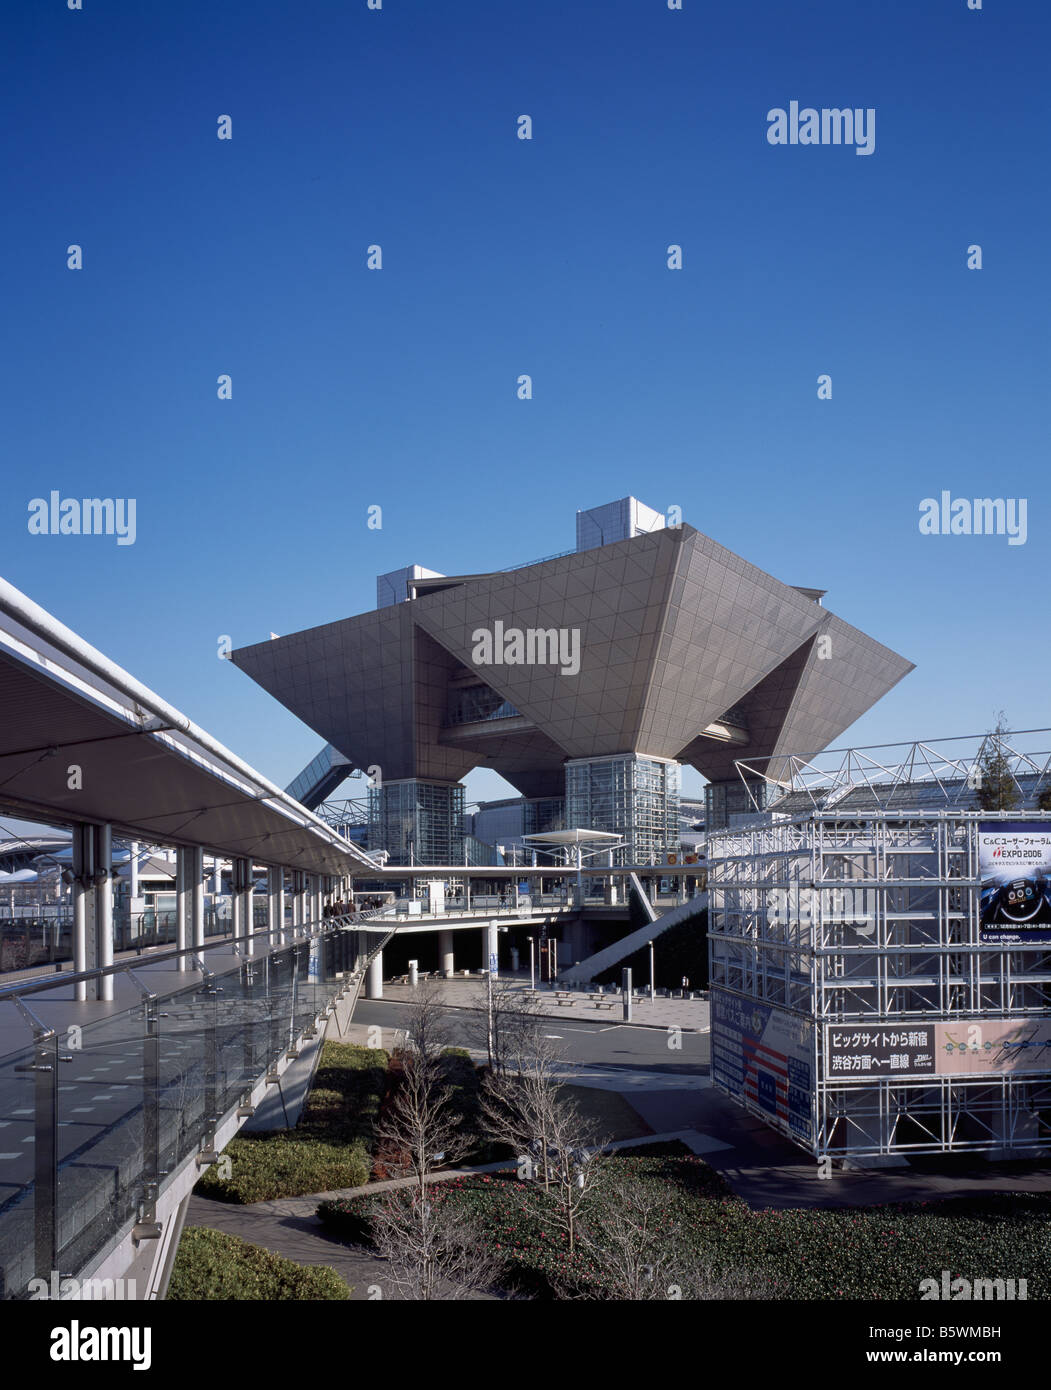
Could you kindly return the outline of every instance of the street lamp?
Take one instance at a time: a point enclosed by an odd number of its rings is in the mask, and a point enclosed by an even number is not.
[[[487,1051],[489,1068],[492,1069],[493,1061],[494,1028],[493,1011],[492,971],[488,970],[486,974],[487,980]]]
[[[530,959],[530,975],[531,991],[535,991],[536,986],[535,973],[535,937],[531,934],[529,937]]]
[[[650,962],[650,999],[652,1003],[655,999],[654,954],[654,941],[648,941]]]

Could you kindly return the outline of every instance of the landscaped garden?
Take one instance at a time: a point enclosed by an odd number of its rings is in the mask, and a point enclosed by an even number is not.
[[[230,1176],[209,1169],[198,1190],[234,1203],[360,1187],[360,1194],[322,1201],[317,1214],[328,1234],[350,1245],[369,1247],[385,1268],[385,1298],[510,1297],[622,1299],[918,1300],[925,1280],[1023,1281],[1027,1301],[1051,1298],[1051,1194],[1004,1194],[870,1207],[751,1210],[716,1171],[679,1144],[653,1143],[611,1153],[607,1142],[648,1131],[624,1097],[565,1084],[558,1054],[541,1018],[513,1002],[490,1038],[491,1067],[477,1068],[466,1051],[444,1045],[441,1001],[430,990],[414,1002],[406,1047],[395,1054],[344,1044],[326,1043],[301,1119],[295,1129],[247,1135],[229,1145]],[[282,1280],[293,1289],[322,1276],[286,1262],[279,1270],[255,1247],[238,1248],[213,1231],[184,1237],[172,1297],[344,1297],[342,1293],[289,1294],[196,1292],[190,1290],[260,1289]],[[514,1155],[514,1170],[436,1178],[441,1171]],[[406,1184],[378,1191],[368,1183],[408,1176]]]
[[[234,1139],[224,1152],[230,1161],[228,1178],[221,1176],[220,1164],[209,1168],[196,1187],[202,1196],[241,1204],[357,1186],[369,1181],[376,1144],[375,1126],[388,1082],[389,1055],[383,1050],[326,1041],[298,1124],[294,1128],[245,1134]]]
[[[623,1297],[624,1253],[618,1246],[618,1219],[623,1217],[625,1181],[647,1212],[645,1241],[636,1241],[636,1257],[657,1271],[656,1297],[917,1300],[921,1281],[949,1271],[951,1277],[1026,1279],[1029,1300],[1051,1297],[1051,1195],[1005,1195],[867,1208],[751,1211],[710,1167],[678,1145],[653,1145],[616,1155],[607,1162],[582,1207],[579,1221],[594,1234],[570,1253],[567,1235],[542,1184],[503,1175],[475,1175],[430,1185],[428,1201],[470,1217],[485,1244],[506,1259],[505,1288],[536,1296]],[[369,1243],[369,1208],[377,1199],[366,1196],[323,1203],[317,1212],[325,1227],[349,1243]]]

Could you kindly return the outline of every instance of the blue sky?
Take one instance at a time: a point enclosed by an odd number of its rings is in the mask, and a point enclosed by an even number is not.
[[[681,505],[684,519],[785,581],[828,589],[827,606],[916,662],[918,669],[839,741],[862,743],[983,731],[1003,706],[1013,727],[1047,726],[1051,657],[1034,621],[1046,586],[1048,341],[1047,64],[1051,7],[1008,0],[913,0],[665,4],[667,0],[386,1],[377,13],[360,0],[159,4],[7,0],[0,14],[0,113],[3,119],[4,505],[0,518],[0,573],[282,784],[318,750],[320,740],[215,652],[222,633],[239,646],[373,607],[375,574],[415,561],[448,573],[509,565],[572,547],[575,510],[633,493],[658,509]],[[137,540],[29,535],[28,500],[50,493],[136,498]],[[768,144],[767,110],[800,105],[876,108],[876,152]],[[941,494],[1028,499],[1028,543],[1011,547],[1004,536],[921,536],[919,502]],[[474,795],[502,794],[489,773],[468,780]],[[365,269],[366,246],[383,245],[383,271]],[[533,376],[534,400],[515,398],[519,373]],[[66,269],[68,244],[83,245],[84,269]],[[683,245],[684,269],[666,269],[668,244]],[[533,141],[515,138],[519,114],[533,117]],[[233,399],[216,399],[218,374],[232,374]],[[984,268],[966,269],[967,246],[978,243]],[[817,400],[819,374],[832,376],[832,400]],[[233,117],[233,140],[215,138],[222,114]],[[383,506],[383,530],[366,527],[372,504]]]

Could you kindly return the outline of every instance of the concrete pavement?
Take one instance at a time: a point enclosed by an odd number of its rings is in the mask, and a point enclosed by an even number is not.
[[[554,1019],[570,1018],[592,1022],[618,1024],[624,1021],[620,992],[599,994],[577,990],[568,991],[561,984],[552,990],[545,985],[537,989],[536,1003],[539,1014]],[[651,1001],[648,997],[632,1000],[632,1022],[634,1026],[664,1029],[676,1028],[692,1032],[708,1032],[710,1028],[710,1006],[707,1000],[658,997]],[[488,988],[483,978],[453,978],[433,981],[448,1007],[474,1010],[485,1009]],[[384,999],[399,1003],[410,1003],[415,993],[409,984],[384,982]],[[528,974],[513,976],[501,975],[500,984],[525,993],[529,988]]]

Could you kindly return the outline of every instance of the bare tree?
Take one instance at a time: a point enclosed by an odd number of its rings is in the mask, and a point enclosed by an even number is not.
[[[387,1278],[395,1299],[419,1301],[455,1301],[497,1292],[505,1262],[489,1244],[469,1217],[433,1193],[425,1198],[415,1189],[391,1193],[377,1203],[371,1218],[373,1246],[387,1265]]]
[[[605,1165],[602,1184],[602,1202],[593,1208],[593,1215],[586,1213],[579,1228],[580,1249],[594,1260],[605,1276],[603,1287],[591,1296],[633,1301],[663,1300],[679,1296],[684,1280],[685,1263],[678,1223],[668,1224],[666,1193],[645,1182],[641,1183],[616,1160]]]
[[[425,1202],[427,1175],[437,1162],[455,1163],[473,1148],[474,1136],[465,1131],[463,1116],[448,1077],[448,1060],[445,1054],[450,1035],[447,1012],[434,981],[421,985],[409,1011],[406,1045],[398,1055],[402,1068],[391,1105],[381,1114],[376,1126],[377,1138],[386,1149],[385,1165],[399,1174],[415,1179],[417,1201]]]
[[[529,1052],[541,1026],[538,1001],[529,997],[521,987],[512,982],[493,980],[480,1017],[477,1045],[486,1047],[491,1068],[500,1074],[514,1069],[518,1058]]]
[[[561,1297],[632,1301],[767,1300],[775,1295],[769,1278],[761,1273],[738,1269],[722,1270],[689,1248],[681,1223],[668,1219],[667,1191],[646,1182],[638,1182],[630,1168],[615,1160],[603,1167],[601,1199],[584,1214],[579,1233],[579,1247],[601,1271],[601,1281],[583,1288],[569,1276],[558,1290]]]
[[[600,1161],[594,1127],[561,1083],[560,1051],[542,1034],[540,1025],[521,1029],[516,1035],[514,1053],[506,1057],[504,1071],[490,1071],[482,1087],[482,1115],[494,1139],[509,1144],[519,1153],[519,1175],[540,1182],[552,1201],[552,1217],[567,1236],[570,1253],[574,1250],[580,1212],[595,1181]]]

